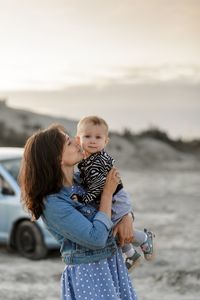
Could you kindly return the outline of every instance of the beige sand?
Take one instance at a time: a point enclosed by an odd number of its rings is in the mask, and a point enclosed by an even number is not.
[[[132,196],[134,205],[136,218],[135,225],[141,229],[147,227],[155,232],[156,236],[155,242],[156,254],[155,260],[150,263],[143,260],[141,264],[131,274],[134,284],[140,300],[200,300],[200,245],[199,232],[200,220],[199,216],[200,212],[200,177],[198,171],[179,171],[175,170],[165,171],[143,171],[134,172],[128,171],[121,171],[121,175],[125,186],[130,192]],[[35,262],[22,258],[15,254],[8,253],[5,247],[0,247],[0,300],[59,300],[59,279],[64,266],[59,257],[55,253],[48,256],[46,260]]]

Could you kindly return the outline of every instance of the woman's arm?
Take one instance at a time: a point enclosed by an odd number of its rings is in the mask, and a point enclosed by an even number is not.
[[[116,168],[112,168],[109,172],[107,176],[103,191],[101,196],[101,200],[99,208],[99,211],[101,211],[107,214],[109,218],[111,216],[112,198],[115,191],[119,183],[120,179],[118,172]]]
[[[113,225],[110,218],[111,214],[111,206],[113,190],[115,190],[117,185],[119,181],[119,177],[117,173],[116,169],[112,169],[108,174],[106,182],[101,199],[101,202],[99,210],[91,221],[81,214],[70,201],[68,202],[61,198],[56,197],[55,195],[49,196],[45,204],[45,208],[43,214],[45,222],[49,228],[66,238],[78,244],[88,248],[94,249],[101,248],[105,247],[108,236]]]
[[[43,213],[43,219],[47,226],[50,232],[55,233],[61,237],[59,238],[65,238],[84,247],[91,249],[96,249],[105,247],[106,243],[108,237],[113,224],[110,219],[105,213],[101,212],[97,212],[94,217],[91,221],[80,212],[76,207],[65,200],[52,196],[47,199]],[[90,214],[90,209],[88,205],[88,214]]]

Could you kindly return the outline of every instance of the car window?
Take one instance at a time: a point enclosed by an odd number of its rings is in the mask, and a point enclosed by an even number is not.
[[[15,193],[11,186],[10,185],[1,174],[0,176],[0,194],[4,196],[7,195],[15,195]]]
[[[12,159],[1,161],[0,160],[1,165],[13,176],[16,181],[17,181],[21,160],[20,158],[14,158],[16,159]]]

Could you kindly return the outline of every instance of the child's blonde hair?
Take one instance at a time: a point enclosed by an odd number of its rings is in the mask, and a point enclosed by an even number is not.
[[[109,128],[107,122],[103,119],[97,116],[86,116],[88,117],[84,117],[78,122],[77,129],[77,134],[78,136],[81,132],[83,127],[84,126],[88,124],[96,125],[100,125],[101,126],[102,124],[105,128],[107,134],[108,134]]]

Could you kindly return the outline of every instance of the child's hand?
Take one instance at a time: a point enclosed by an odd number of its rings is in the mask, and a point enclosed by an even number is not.
[[[74,201],[78,201],[78,198],[76,194],[73,194],[71,197],[72,200]]]

